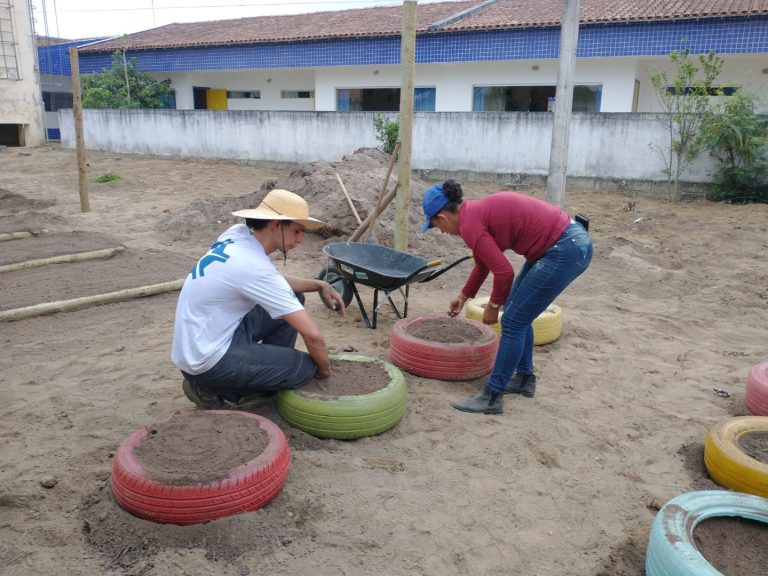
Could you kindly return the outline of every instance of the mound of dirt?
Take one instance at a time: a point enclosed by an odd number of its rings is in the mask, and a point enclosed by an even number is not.
[[[345,157],[338,164],[319,161],[301,164],[285,178],[263,182],[260,190],[241,197],[204,197],[182,210],[161,219],[160,227],[175,240],[197,237],[210,231],[210,236],[214,237],[228,226],[239,221],[230,212],[248,207],[255,207],[269,190],[280,188],[291,191],[307,199],[311,215],[326,223],[326,227],[317,232],[325,238],[347,239],[359,226],[335,174],[340,177],[361,220],[365,219],[376,207],[391,157],[376,149],[362,148]],[[412,177],[410,191],[409,228],[415,233],[422,223],[421,201],[424,191],[432,184]],[[373,241],[392,246],[396,202],[392,202],[379,216],[373,232]],[[391,190],[398,184],[396,165],[390,176],[387,189]]]

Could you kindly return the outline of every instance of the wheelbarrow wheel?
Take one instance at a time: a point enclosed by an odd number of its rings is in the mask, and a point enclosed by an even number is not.
[[[353,298],[353,294],[351,282],[342,276],[338,268],[332,264],[325,265],[318,275],[317,279],[323,280],[329,283],[342,297],[345,306],[349,306]],[[324,298],[321,292],[321,299],[328,308],[332,308],[331,303]]]
[[[390,363],[367,356],[350,354],[331,355],[331,359],[382,364],[389,377],[389,381],[385,387],[366,394],[339,396],[328,396],[305,391],[301,388],[293,390],[282,390],[278,392],[278,411],[289,424],[313,436],[320,438],[349,440],[378,435],[392,428],[403,418],[406,409],[407,387],[402,372]]]
[[[390,358],[395,365],[412,374],[428,378],[449,381],[470,380],[484,376],[491,372],[498,347],[498,337],[492,328],[472,319],[457,317],[455,321],[471,325],[477,332],[477,336],[472,342],[456,343],[448,343],[426,340],[413,335],[408,329],[419,323],[445,318],[441,316],[424,316],[411,319],[407,318],[400,320],[393,325],[390,334]]]

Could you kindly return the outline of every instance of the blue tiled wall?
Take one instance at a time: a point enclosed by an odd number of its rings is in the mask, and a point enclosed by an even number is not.
[[[87,39],[49,46],[44,46],[38,47],[38,57],[40,69],[40,73],[46,75],[54,75],[71,76],[71,69],[68,51],[71,46],[80,45],[91,42],[96,39]],[[110,66],[111,64],[111,55],[110,57]]]
[[[398,64],[400,59],[400,37],[391,37],[332,40],[140,51],[129,52],[129,57],[136,57],[139,69],[155,72],[257,68],[311,67]],[[719,54],[768,52],[768,17],[751,17],[622,24],[586,25],[580,28],[577,57],[653,56],[665,55],[686,45],[695,54],[713,51]],[[416,63],[480,61],[556,58],[559,50],[559,27],[513,30],[421,35],[417,38]],[[95,72],[111,66],[111,54],[80,54],[81,73]]]
[[[60,141],[61,139],[60,129],[58,128],[48,128],[47,130],[48,140],[53,141]]]

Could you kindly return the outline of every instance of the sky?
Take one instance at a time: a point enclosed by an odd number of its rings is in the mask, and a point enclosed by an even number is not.
[[[177,22],[195,22],[270,15],[283,15],[332,10],[343,10],[376,6],[391,6],[402,5],[402,0],[32,0],[36,31],[39,35],[68,39],[77,39],[128,34]],[[422,4],[439,0],[417,0]]]

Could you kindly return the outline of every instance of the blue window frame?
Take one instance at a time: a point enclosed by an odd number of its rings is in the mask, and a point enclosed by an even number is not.
[[[382,112],[398,112],[400,101],[400,88],[367,88],[353,89],[339,88],[336,94],[336,109],[340,112],[355,112],[359,111]],[[414,111],[435,111],[436,88],[432,87],[422,88],[414,89]]]

